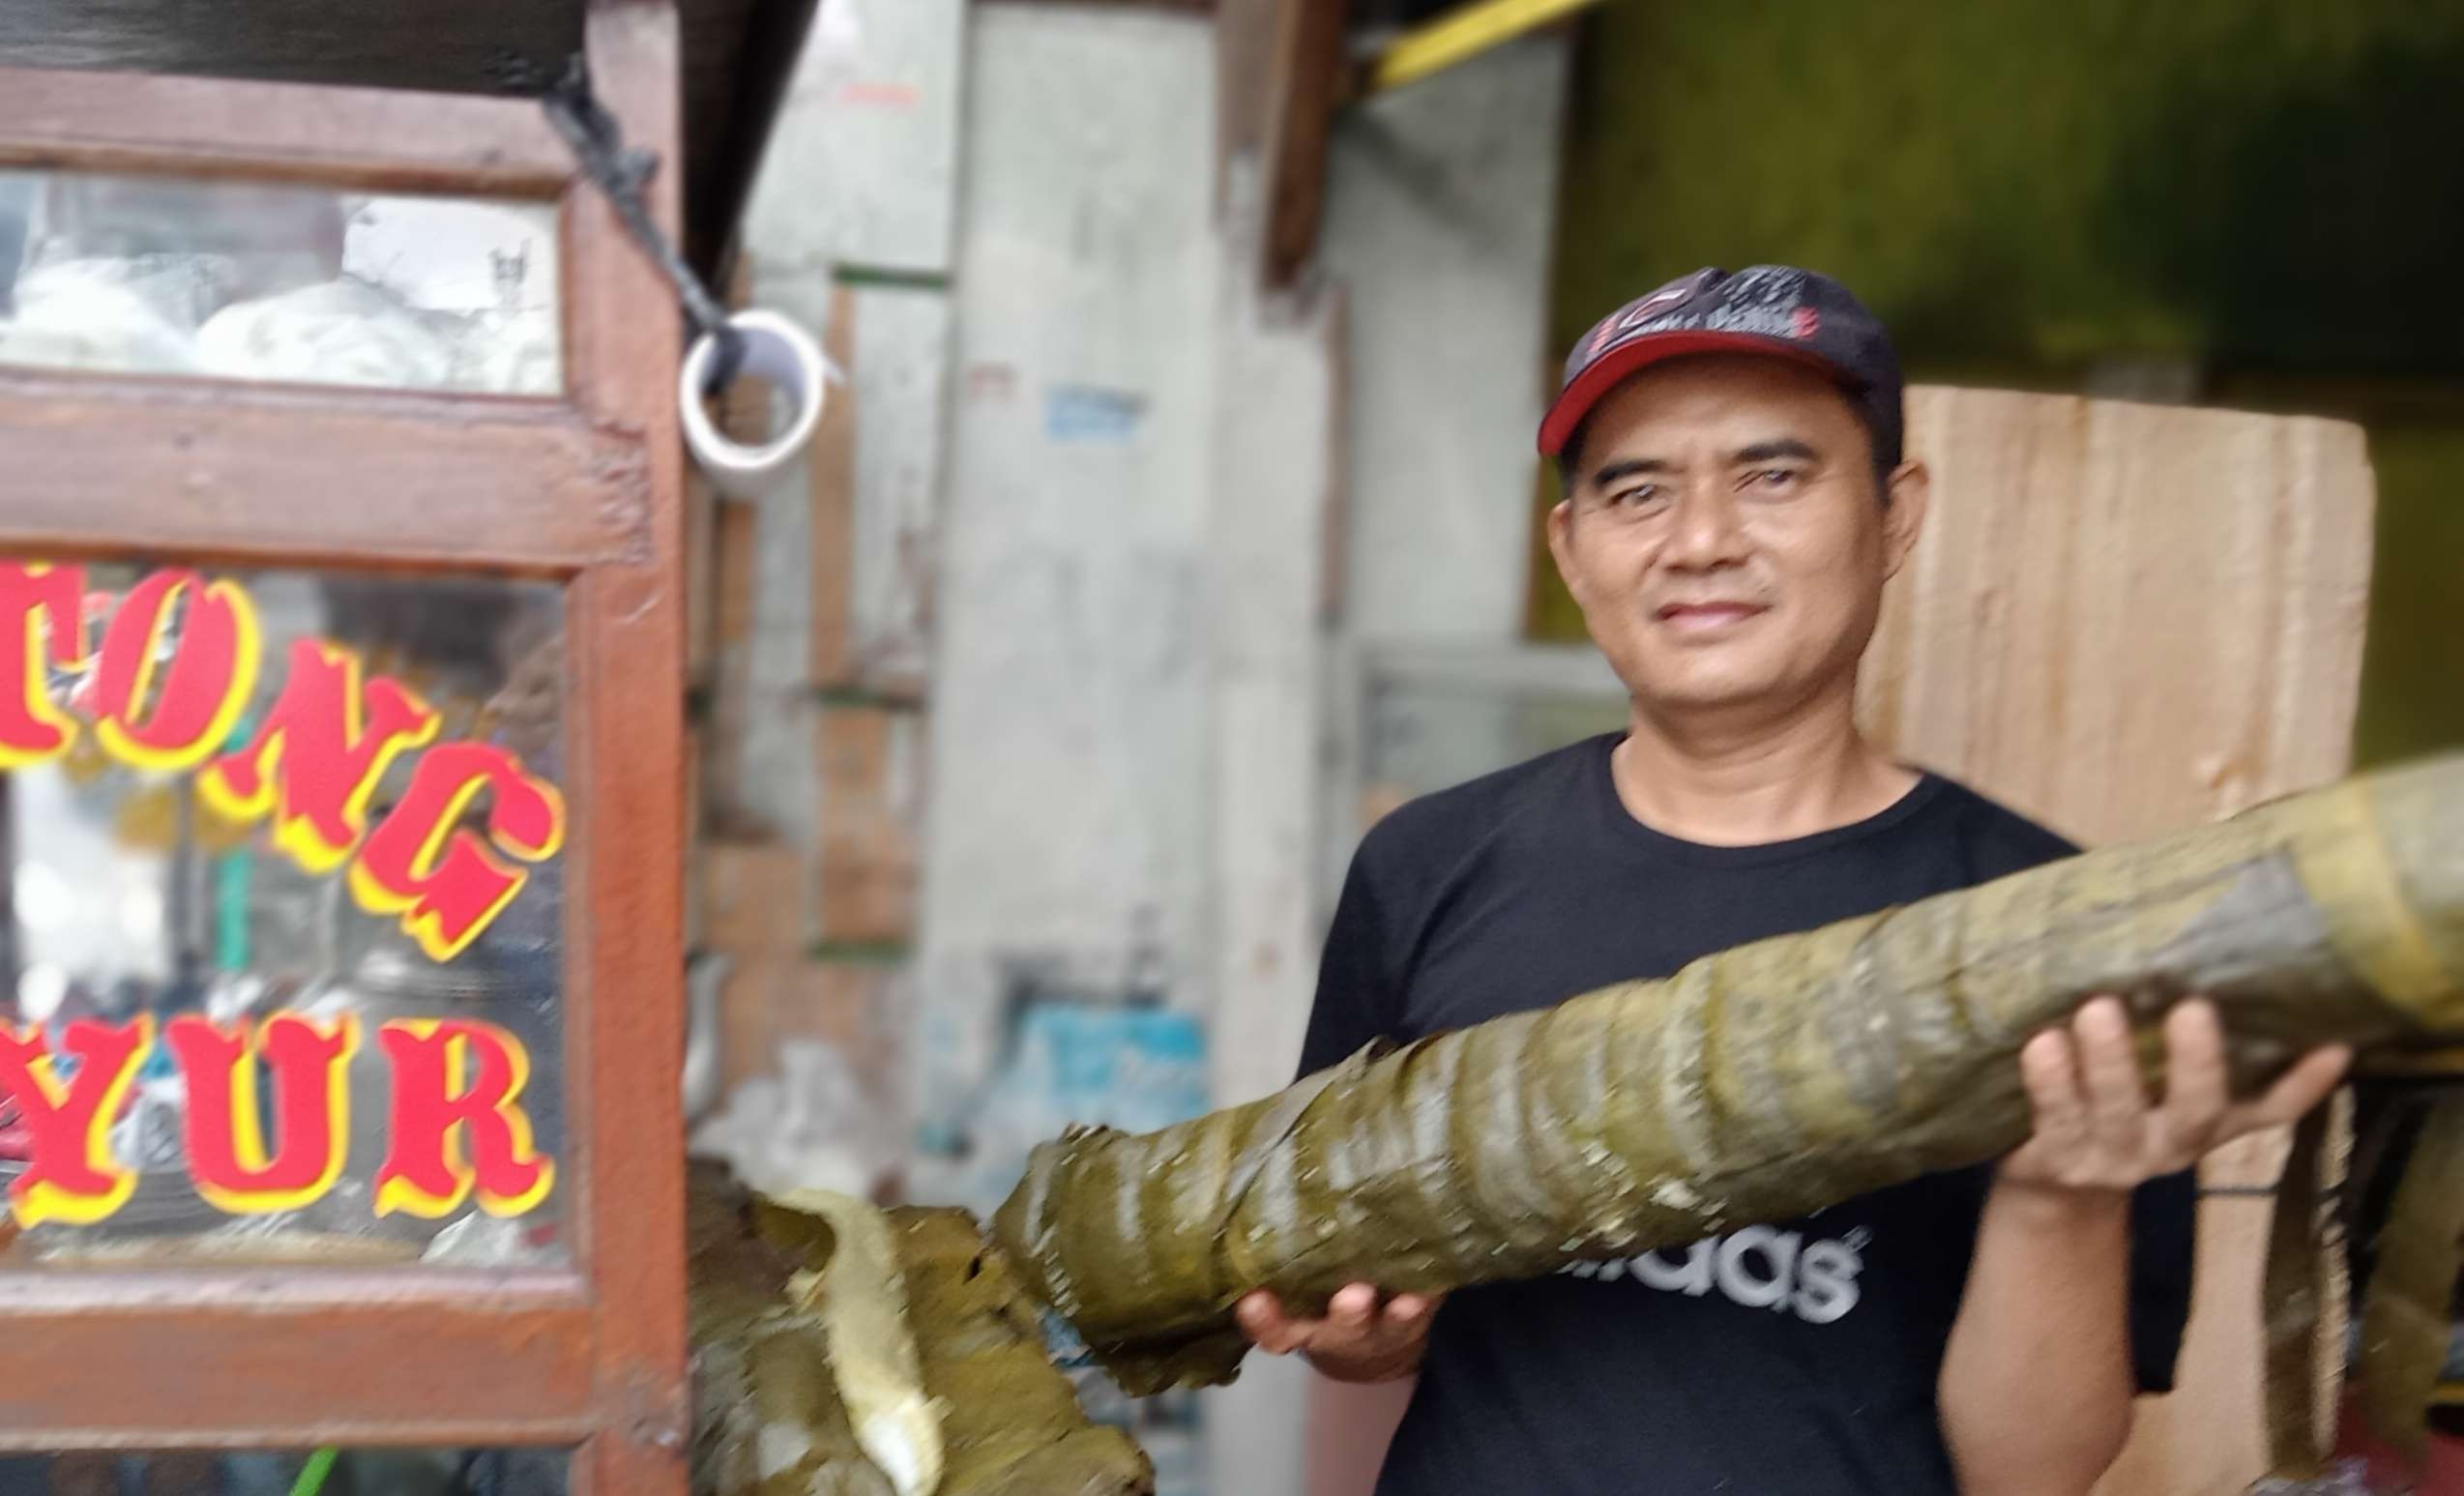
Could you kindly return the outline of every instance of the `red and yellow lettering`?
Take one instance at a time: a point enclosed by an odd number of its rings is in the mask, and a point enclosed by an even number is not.
[[[500,1217],[525,1214],[546,1196],[553,1183],[554,1164],[536,1151],[531,1122],[517,1101],[529,1076],[529,1058],[518,1041],[500,1027],[473,1020],[396,1020],[383,1025],[378,1036],[390,1059],[393,1092],[389,1152],[377,1177],[374,1210],[379,1217],[398,1211],[438,1219],[459,1208],[475,1191],[482,1209]]]
[[[199,776],[196,784],[205,801],[225,818],[243,824],[275,813],[273,838],[306,872],[329,873],[352,854],[367,832],[367,807],[380,778],[396,754],[434,740],[442,718],[416,695],[390,679],[378,677],[362,689],[362,666],[356,654],[325,640],[300,639],[291,647],[289,675],[250,746],[218,759]]]
[[[194,1014],[173,1018],[164,1031],[187,1083],[186,1141],[191,1177],[199,1196],[218,1209],[237,1216],[299,1209],[326,1195],[341,1174],[347,1132],[347,1066],[358,1046],[358,1022],[348,1014],[327,1027],[296,1014],[277,1014],[252,1038],[246,1024],[231,1032]],[[263,1131],[254,1062],[261,1057],[275,1076],[279,1153],[269,1157]]]
[[[75,667],[86,661],[87,638],[82,610],[83,587],[81,568],[35,563],[0,563],[0,771],[28,767],[61,755],[74,740],[77,724],[48,693],[45,666]]]
[[[371,915],[399,915],[402,927],[431,959],[442,962],[459,953],[510,903],[529,875],[496,852],[532,864],[551,856],[563,844],[564,804],[554,787],[523,772],[515,755],[493,745],[455,743],[433,748],[424,755],[403,797],[369,835],[350,869],[350,887],[359,905]],[[492,790],[484,840],[458,826],[472,801],[484,790]]]
[[[259,631],[251,601],[238,585],[226,580],[208,582],[192,572],[167,569],[148,575],[128,593],[107,629],[97,666],[93,705],[99,740],[113,756],[139,769],[172,773],[191,769],[223,747],[253,690],[259,664]],[[189,605],[158,689],[157,663],[174,604],[185,596]]]
[[[153,1037],[152,1019],[143,1017],[123,1026],[83,1020],[67,1025],[65,1046],[79,1062],[67,1086],[62,1086],[42,1030],[0,1026],[0,1088],[16,1098],[31,1136],[30,1161],[9,1189],[17,1223],[29,1227],[50,1220],[88,1225],[107,1217],[124,1205],[135,1188],[135,1172],[120,1164],[109,1149],[108,1132]]]

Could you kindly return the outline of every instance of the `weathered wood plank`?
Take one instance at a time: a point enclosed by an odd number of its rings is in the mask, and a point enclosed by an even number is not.
[[[1314,251],[1323,209],[1333,118],[1343,90],[1343,53],[1349,11],[1348,0],[1282,0],[1276,8],[1269,66],[1264,143],[1266,224],[1262,271],[1264,283],[1272,288],[1289,285]]]
[[[1926,764],[1968,778],[2077,839],[2093,843],[2155,835],[2334,777],[2348,766],[2370,563],[2373,490],[2361,429],[2343,423],[1983,391],[1922,388],[1910,394],[1910,449],[1933,468],[1933,506],[1916,554],[1891,590],[1863,682],[1865,721],[1886,744]]]
[[[577,198],[571,232],[570,315],[576,400],[596,417],[641,429],[648,454],[649,543],[634,558],[586,571],[572,589],[572,631],[580,746],[574,772],[580,894],[570,928],[571,1088],[586,1129],[581,1161],[587,1176],[578,1250],[591,1278],[597,1432],[576,1463],[575,1496],[683,1496],[690,1420],[684,1303],[683,919],[684,515],[676,384],[681,348],[672,297],[650,261],[624,236],[602,198]],[[666,3],[602,3],[590,11],[587,50],[593,82],[632,141],[672,160],[680,144],[678,16]],[[681,174],[663,172],[652,184],[652,209],[670,233],[681,220]]]
[[[533,101],[132,73],[102,73],[0,67],[0,162],[185,174],[236,174],[261,180],[308,180],[377,190],[546,198],[558,195],[574,173],[572,158]]]
[[[573,1441],[591,1428],[590,1310],[574,1278],[562,1275],[425,1277],[407,1274],[279,1270],[208,1277],[164,1272],[13,1276],[7,1335],[0,1344],[0,1449],[434,1443],[483,1445]]]
[[[494,567],[555,571],[645,557],[651,514],[651,455],[640,431],[540,401],[0,370],[0,447],[16,456],[0,481],[0,544],[16,551],[87,551],[103,546],[259,560]]]

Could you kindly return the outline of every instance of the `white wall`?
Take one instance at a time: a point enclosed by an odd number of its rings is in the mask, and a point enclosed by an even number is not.
[[[929,666],[931,719],[916,1001],[906,1043],[922,1123],[954,1122],[992,1060],[1006,959],[1052,953],[1097,973],[1126,965],[1142,932],[1159,943],[1174,1005],[1207,1020],[1217,1102],[1262,1094],[1289,1078],[1313,980],[1328,887],[1319,866],[1329,836],[1350,836],[1349,785],[1327,775],[1327,742],[1344,743],[1360,704],[1345,693],[1346,640],[1503,642],[1521,620],[1531,429],[1539,418],[1547,255],[1565,62],[1562,40],[1523,44],[1347,116],[1334,145],[1321,292],[1260,302],[1251,288],[1255,181],[1236,162],[1225,213],[1216,199],[1214,28],[1206,17],[1119,7],[1041,5],[966,9],[951,236],[950,360]],[[1212,1488],[1219,1496],[1301,1490],[1304,1371],[1275,1362],[1207,1401]],[[808,317],[822,314],[828,265],[859,250],[884,264],[930,260],[929,211],[908,202],[871,232],[781,194],[753,221],[774,245],[770,284]],[[803,620],[788,600],[759,621],[765,680],[795,681]],[[1327,505],[1339,490],[1348,506],[1340,640],[1325,619]],[[860,416],[860,488],[896,487],[877,467],[931,429],[912,423],[893,441]],[[851,104],[808,79],[801,128],[828,134]],[[792,515],[763,513],[763,542],[804,551]],[[751,747],[776,742],[782,763],[802,728],[785,716]],[[953,1184],[919,1159],[918,1193]],[[857,0],[867,22],[886,0]]]
[[[1335,123],[1320,253],[1325,273],[1346,290],[1351,368],[1345,383],[1341,629],[1329,658],[1326,771],[1318,881],[1329,907],[1362,829],[1359,801],[1382,755],[1374,731],[1384,655],[1492,654],[1518,641],[1525,611],[1537,427],[1561,350],[1547,346],[1548,296],[1571,43],[1563,30],[1526,39],[1345,112]],[[1494,767],[1512,761],[1519,747],[1509,713],[1474,710],[1439,721],[1449,761]]]
[[[990,1062],[1005,956],[1050,952],[1097,972],[1126,964],[1141,931],[1159,940],[1174,1005],[1206,1020],[1217,1100],[1266,1092],[1289,1078],[1315,962],[1323,562],[1335,409],[1333,300],[1258,305],[1245,273],[1254,216],[1218,217],[1215,187],[1214,32],[1207,17],[1041,5],[973,11],[955,290],[957,353],[941,564],[917,1059],[923,1107],[960,1106]],[[1262,1367],[1204,1407],[1213,1491],[1285,1492],[1299,1487],[1302,1381],[1291,1367]]]
[[[1126,949],[1148,920],[1174,973],[1176,1003],[1205,1011],[1201,935],[1207,870],[1205,563],[1217,270],[1210,191],[1212,33],[1200,19],[1116,10],[990,6],[972,11],[957,299],[955,397],[945,500],[923,923],[920,1105],[957,1101],[987,1062],[1002,958],[1041,950],[1096,961]]]
[[[1322,934],[1317,866],[1325,818],[1321,791],[1329,645],[1326,611],[1329,525],[1339,484],[1335,432],[1348,327],[1339,291],[1260,302],[1250,276],[1224,276],[1211,553],[1214,602],[1212,628],[1214,1075],[1217,1102],[1232,1103],[1277,1091],[1292,1078],[1307,1015]],[[1212,1496],[1300,1492],[1305,1479],[1303,1439],[1310,1374],[1303,1364],[1258,1357],[1234,1386],[1210,1394],[1205,1411]],[[1235,162],[1223,242],[1234,266],[1253,265],[1258,227],[1254,170]]]
[[[1537,660],[1518,641],[1524,614],[1537,427],[1561,350],[1546,346],[1548,299],[1569,45],[1563,31],[1523,41],[1346,113],[1335,132],[1320,258],[1346,293],[1350,333],[1344,397],[1344,600],[1341,629],[1328,656],[1327,741],[1317,889],[1325,908],[1359,839],[1364,768],[1393,772],[1397,754],[1366,740],[1383,693],[1385,727],[1442,735],[1435,758],[1471,774],[1510,762],[1527,748],[1511,702],[1533,665],[1563,671],[1575,691],[1600,676],[1580,660]],[[1218,1489],[1366,1496],[1407,1388],[1349,1388],[1314,1379],[1298,1393],[1306,1407],[1305,1475],[1290,1483]]]
[[[1347,112],[1335,130],[1321,251],[1325,272],[1347,289],[1351,329],[1346,628],[1371,642],[1501,641],[1519,634],[1523,612],[1536,431],[1560,350],[1544,346],[1569,44],[1563,32],[1530,38]]]
[[[765,155],[763,178],[747,212],[747,241],[803,265],[850,265],[933,274],[948,271],[953,236],[961,102],[961,44],[965,0],[822,0]]]

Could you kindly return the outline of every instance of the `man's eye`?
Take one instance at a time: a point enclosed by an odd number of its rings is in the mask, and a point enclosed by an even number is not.
[[[1755,490],[1769,492],[1789,492],[1800,485],[1802,474],[1796,469],[1775,468],[1761,470],[1749,475],[1748,483]]]
[[[1609,500],[1612,507],[1641,507],[1658,499],[1662,493],[1658,484],[1644,484],[1614,491]]]

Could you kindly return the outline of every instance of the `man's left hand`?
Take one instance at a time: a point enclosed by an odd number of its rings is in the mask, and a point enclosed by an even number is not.
[[[2084,1005],[2069,1025],[2037,1035],[2019,1055],[2034,1118],[2034,1135],[2001,1164],[2000,1182],[2038,1188],[2125,1192],[2156,1178],[2191,1168],[2207,1151],[2248,1133],[2294,1121],[2326,1099],[2340,1081],[2351,1060],[2350,1050],[2337,1044],[2309,1052],[2256,1100],[2236,1103],[2230,1098],[2222,1030],[2215,1005],[2200,997],[2178,1003],[2165,1020],[2166,1081],[2163,1099],[2153,1105],[2139,1070],[2127,1012],[2117,998],[2098,997]]]

